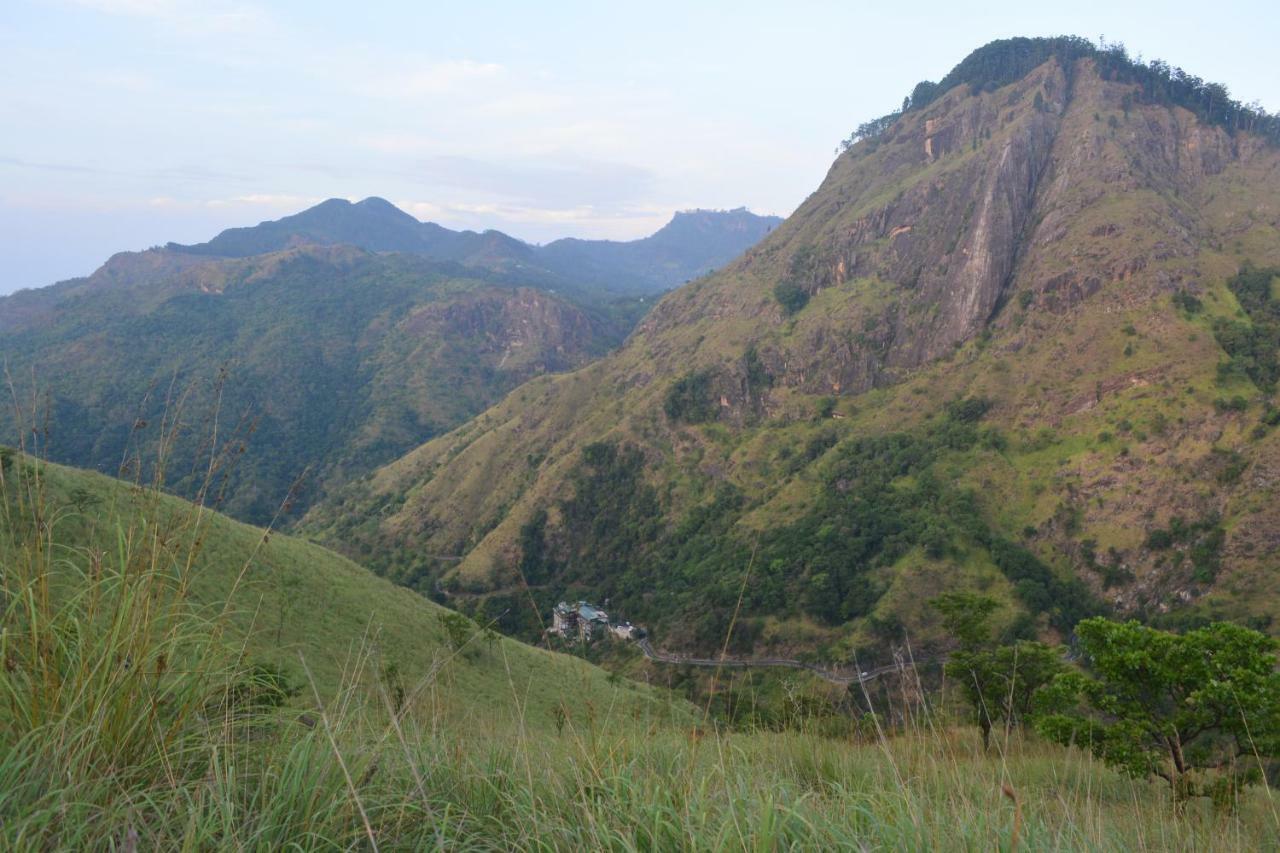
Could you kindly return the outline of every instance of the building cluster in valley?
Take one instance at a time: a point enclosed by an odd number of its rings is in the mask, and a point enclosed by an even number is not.
[[[579,601],[573,604],[565,602],[558,603],[553,610],[552,625],[547,632],[567,640],[590,641],[599,636],[609,636],[628,641],[639,641],[647,636],[645,629],[625,621],[613,623],[607,612],[585,601]]]

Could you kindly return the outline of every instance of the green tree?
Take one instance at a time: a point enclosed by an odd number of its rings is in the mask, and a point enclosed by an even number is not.
[[[440,613],[440,622],[445,632],[445,640],[448,647],[455,652],[459,652],[467,645],[478,630],[474,622],[463,614],[451,611]]]
[[[718,409],[711,387],[711,374],[707,371],[695,371],[681,377],[671,385],[664,399],[664,412],[671,421],[693,424],[704,423],[715,419]]]
[[[958,642],[962,651],[976,651],[990,644],[992,633],[989,619],[998,607],[998,602],[991,597],[970,592],[951,592],[938,596],[929,603],[941,615],[944,627]]]
[[[796,283],[789,281],[782,281],[774,287],[774,297],[782,307],[785,314],[789,316],[795,314],[805,307],[810,298],[808,291]]]
[[[1147,627],[1135,621],[1119,623],[1099,617],[1082,621],[1076,629],[1089,671],[1063,673],[1041,695],[1037,729],[1055,741],[1086,746],[1103,761],[1136,777],[1158,776],[1169,782],[1177,804],[1193,796],[1211,796],[1219,804],[1230,805],[1239,786],[1261,779],[1257,759],[1278,755],[1280,743],[1280,674],[1276,670],[1276,641],[1258,632],[1228,623],[1217,623],[1180,635]]]
[[[946,593],[930,602],[942,616],[944,626],[960,645],[944,666],[945,675],[954,680],[972,710],[975,722],[982,732],[984,748],[989,748],[991,732],[997,724],[1018,725],[1032,714],[1035,694],[1067,669],[1059,651],[1043,643],[1021,640],[1012,645],[994,646],[990,618],[998,608],[998,602],[989,597],[968,592]]]

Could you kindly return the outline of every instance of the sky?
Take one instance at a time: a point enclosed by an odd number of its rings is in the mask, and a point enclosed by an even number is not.
[[[114,252],[209,238],[223,228],[278,218],[330,197],[384,197],[420,218],[455,228],[496,228],[535,243],[566,236],[630,239],[652,233],[680,209],[746,207],[785,216],[818,186],[842,138],[858,123],[893,110],[919,79],[937,80],[974,48],[999,37],[1068,34],[1125,42],[1131,54],[1163,59],[1227,86],[1236,98],[1280,111],[1280,63],[1274,61],[1280,14],[1274,2],[985,2],[679,2],[491,2],[275,0],[0,0],[0,293],[89,273]]]

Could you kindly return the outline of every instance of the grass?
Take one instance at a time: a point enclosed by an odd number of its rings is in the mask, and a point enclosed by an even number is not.
[[[817,718],[797,720],[793,731],[727,730],[655,690],[617,681],[583,662],[510,642],[449,649],[434,606],[310,544],[240,525],[155,491],[15,457],[3,473],[3,679],[0,683],[0,841],[9,849],[752,849],[1265,849],[1280,836],[1276,807],[1266,789],[1250,789],[1229,816],[1196,809],[1175,816],[1162,786],[1118,776],[1085,755],[1009,732],[989,754],[947,709],[922,702],[912,677],[883,687],[900,712],[825,736]],[[300,580],[283,588],[301,615],[276,621],[270,573],[291,569]],[[276,677],[292,659],[297,679]],[[327,608],[313,606],[325,588]]]
[[[313,543],[240,523],[188,502],[93,473],[27,460],[40,479],[26,504],[38,499],[51,523],[46,566],[52,585],[82,590],[90,564],[105,562],[118,568],[126,558],[156,560],[154,583],[177,584],[173,593],[200,618],[220,625],[246,660],[283,668],[292,681],[304,681],[303,659],[324,695],[335,693],[358,650],[367,646],[377,656],[377,669],[391,665],[409,683],[443,671],[455,689],[479,706],[498,707],[507,701],[513,681],[531,712],[548,718],[563,689],[584,692],[600,704],[612,702],[617,688],[607,683],[604,673],[578,660],[499,638],[491,642],[479,633],[461,653],[451,649],[440,617],[451,611],[374,575],[355,563]],[[666,702],[648,690],[628,690],[625,701],[642,706]],[[14,539],[21,531],[8,531],[6,559],[30,546]],[[17,485],[10,470],[10,507]]]

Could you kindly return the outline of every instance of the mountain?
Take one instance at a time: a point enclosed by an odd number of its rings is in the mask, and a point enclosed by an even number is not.
[[[396,252],[418,254],[441,260],[478,262],[488,257],[512,261],[529,257],[532,247],[496,231],[476,232],[456,232],[432,223],[423,223],[381,198],[371,197],[355,203],[342,199],[330,199],[297,214],[252,226],[225,230],[206,243],[192,245],[168,244],[166,248],[177,253],[224,257],[246,257],[309,244],[327,245],[344,244],[356,246],[372,252]]]
[[[638,295],[657,292],[683,283],[729,261],[763,237],[781,219],[753,214],[743,208],[730,211],[695,210],[677,213],[671,222],[650,237],[628,242],[564,239],[540,247],[530,245],[497,231],[452,231],[436,224],[420,222],[381,198],[371,198],[355,203],[333,198],[295,215],[249,227],[228,229],[206,243],[194,245],[169,244],[166,248],[175,253],[223,257],[246,257],[308,244],[349,244],[374,252],[404,252],[496,270],[518,270],[526,277],[539,277],[544,284],[599,289]]]
[[[168,459],[168,487],[192,497],[204,489],[211,439],[234,457],[220,459],[220,508],[248,521],[267,523],[289,502],[286,518],[331,487],[459,424],[535,374],[578,367],[620,343],[633,321],[630,307],[578,303],[498,274],[406,254],[374,254],[354,247],[305,245],[261,255],[230,259],[157,251],[117,255],[89,279],[0,300],[0,343],[25,412],[6,407],[0,425],[16,441],[19,421],[46,420],[50,430],[43,450],[56,460],[116,473],[136,458],[149,459],[177,420],[195,429],[183,430]]]
[[[653,237],[630,243],[580,242],[580,247],[605,247],[594,265],[580,273],[570,251],[540,266],[539,249],[497,232],[455,232],[414,218],[379,198],[354,203],[333,199],[282,220],[222,232],[208,243],[117,254],[91,276],[0,298],[0,347],[25,408],[0,414],[0,429],[10,442],[35,418],[52,426],[46,450],[57,461],[116,473],[160,439],[181,399],[184,417],[213,425],[216,413],[246,449],[221,472],[221,509],[256,524],[296,516],[321,494],[466,421],[531,376],[575,368],[619,345],[648,306],[638,295],[667,287],[670,280],[727,259],[754,240],[770,220],[742,211],[684,213]],[[169,462],[169,488],[193,498],[205,487],[206,436],[186,432]],[[691,231],[712,235],[701,249],[690,243]]]
[[[310,532],[402,583],[427,591],[443,586],[464,607],[499,618],[510,632],[530,632],[529,600],[606,599],[655,628],[665,646],[719,650],[731,625],[734,647],[800,651],[842,661],[904,640],[927,648],[939,630],[928,599],[951,588],[979,588],[1003,601],[1009,635],[1066,636],[1080,616],[1106,610],[1179,626],[1224,614],[1269,627],[1280,595],[1280,429],[1274,393],[1280,374],[1280,137],[1273,119],[1220,96],[1221,89],[1159,62],[1141,66],[1119,50],[1067,38],[998,41],[973,53],[940,83],[917,85],[903,112],[861,126],[816,191],[787,220],[735,262],[662,298],[619,351],[570,374],[535,378],[469,424],[427,443],[314,508],[304,522]]]
[[[710,272],[755,244],[783,220],[777,217],[756,215],[742,208],[729,211],[697,210],[678,212],[668,224],[647,238],[626,242],[561,239],[539,248],[536,257],[539,263],[564,275],[625,284],[628,291],[642,292],[648,289],[669,289]]]

